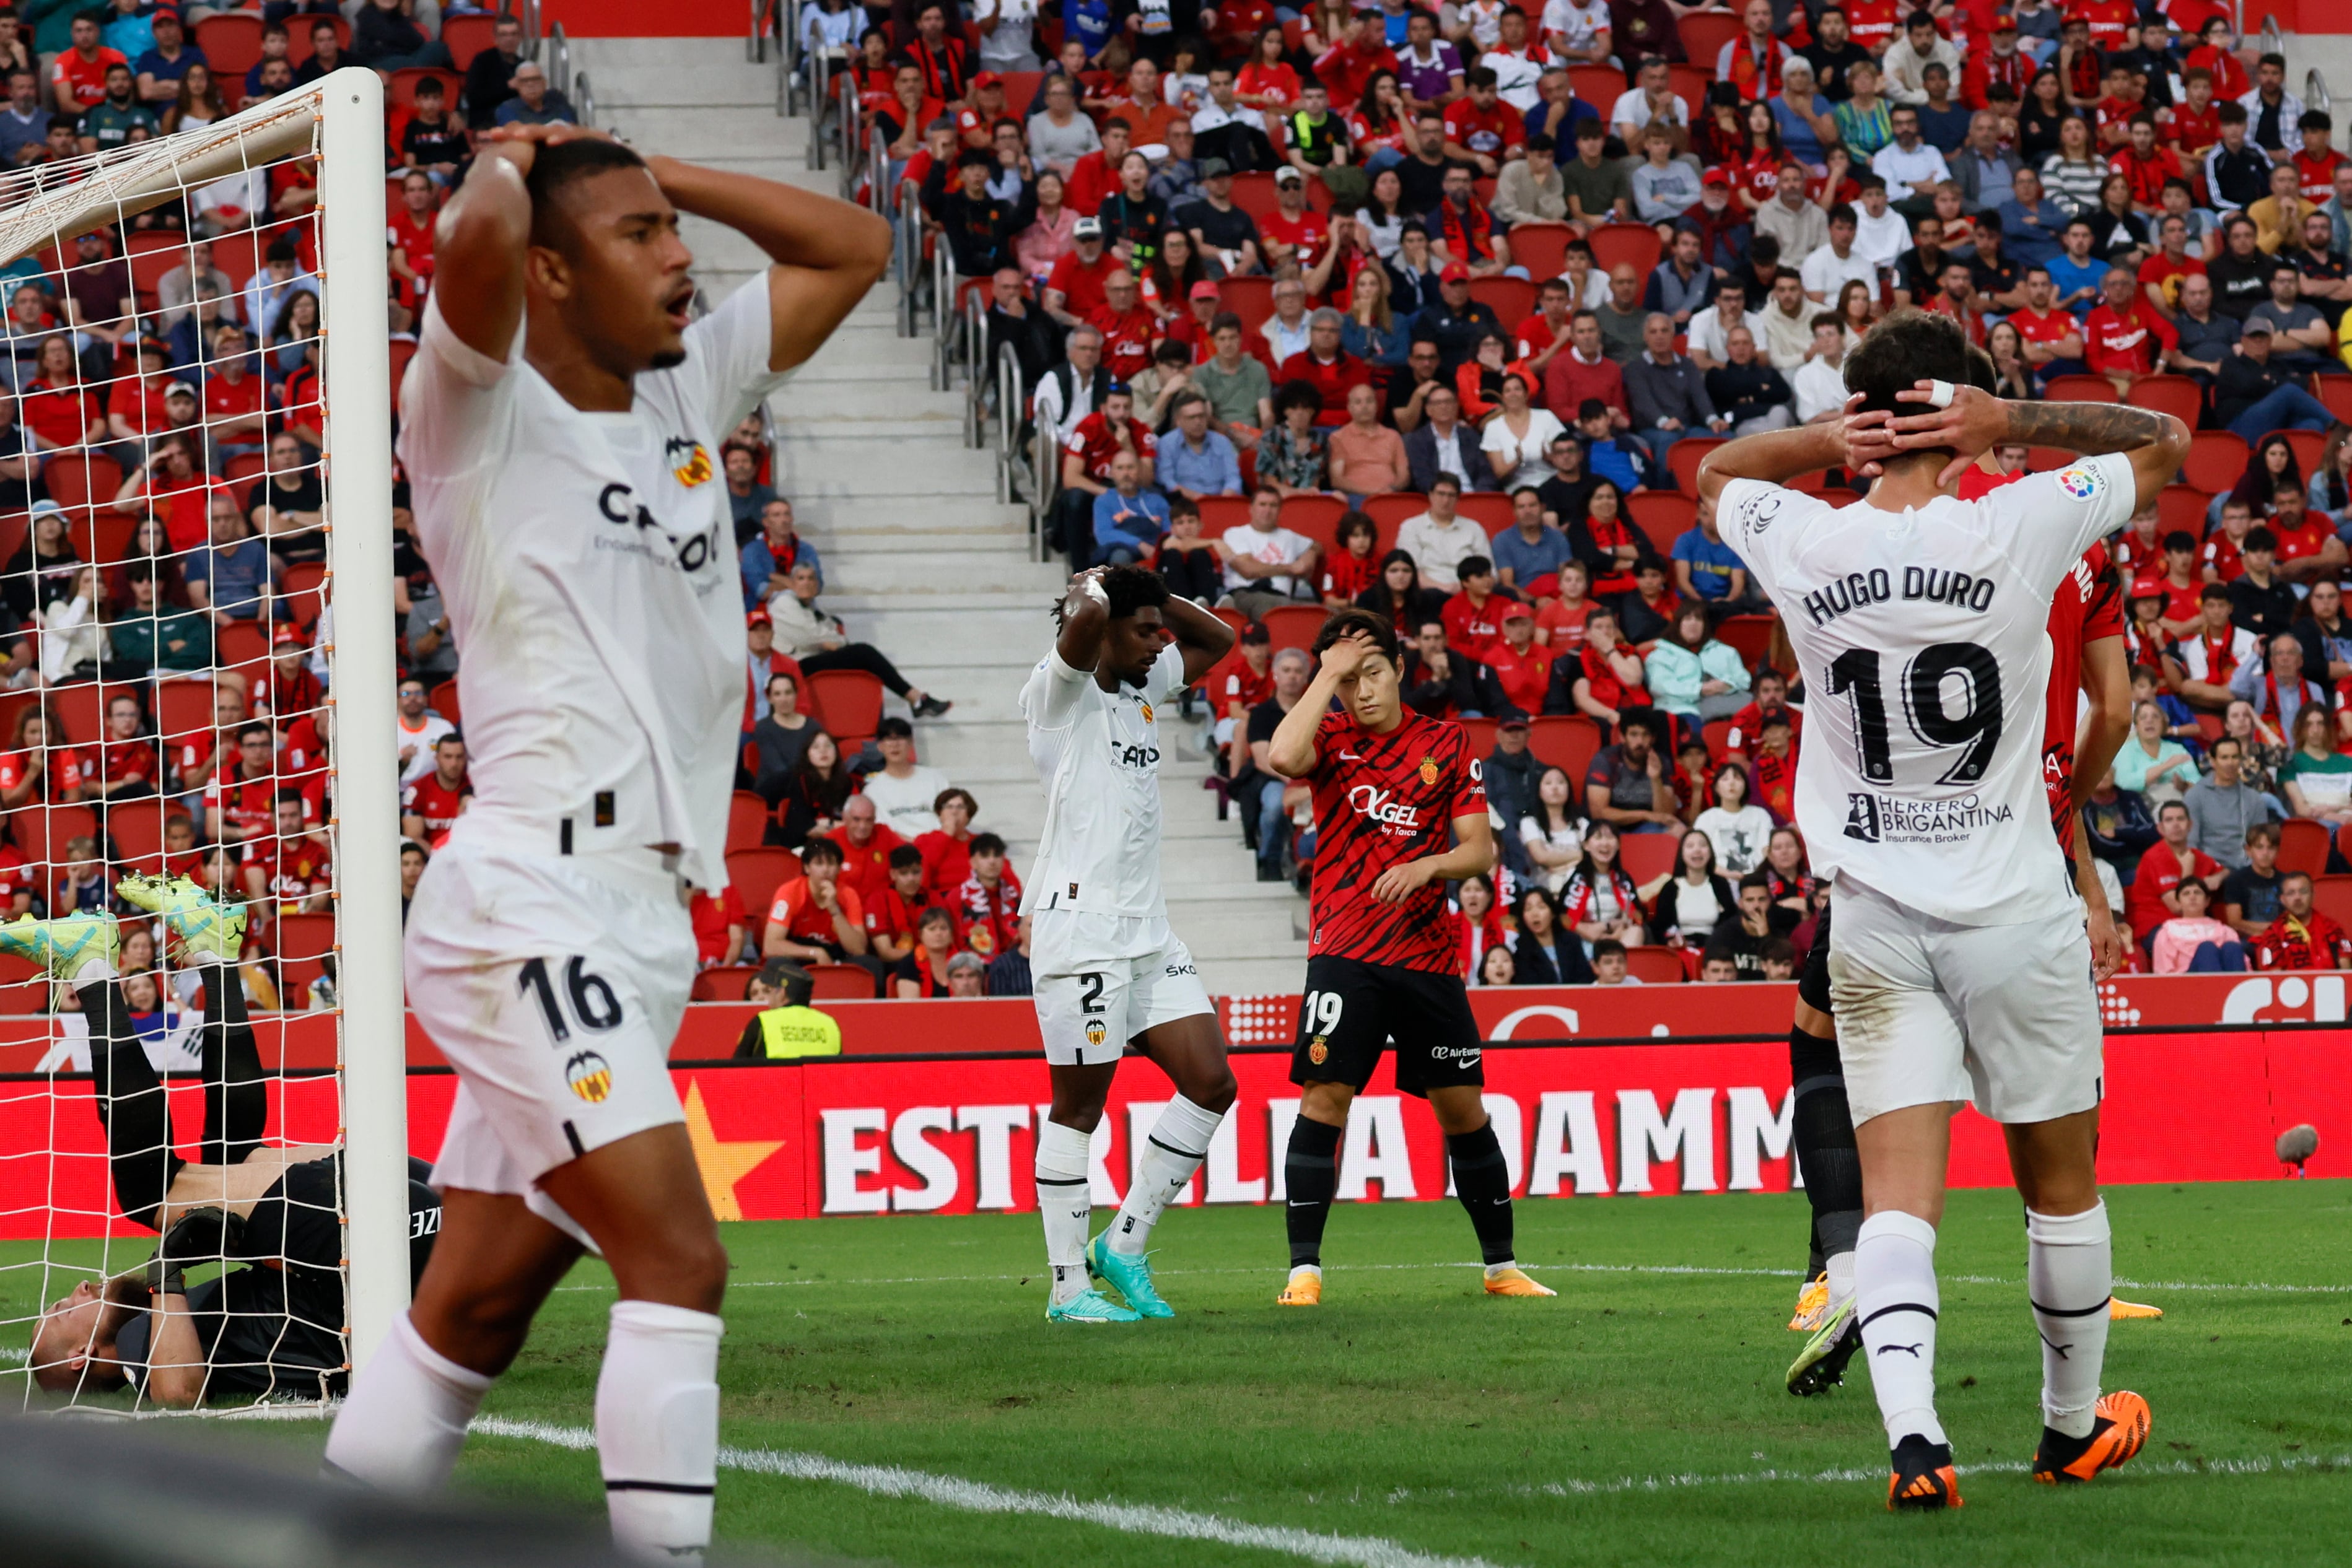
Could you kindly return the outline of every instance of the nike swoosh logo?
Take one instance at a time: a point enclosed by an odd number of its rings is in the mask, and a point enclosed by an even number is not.
[[[1316,1203],[1311,1200],[1305,1202],[1291,1200],[1286,1205],[1290,1207],[1318,1207]]]
[[[1361,759],[1356,754],[1349,753],[1343,750],[1339,753],[1340,759],[1353,761]]]

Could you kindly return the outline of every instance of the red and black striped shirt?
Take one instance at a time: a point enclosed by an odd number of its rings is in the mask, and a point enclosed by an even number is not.
[[[1458,973],[1463,941],[1442,883],[1433,880],[1401,904],[1377,903],[1369,894],[1387,869],[1448,850],[1453,819],[1487,809],[1479,767],[1460,726],[1408,712],[1397,728],[1383,736],[1363,729],[1346,713],[1327,715],[1318,731],[1318,764],[1304,779],[1312,789],[1318,831],[1312,883],[1310,953],[1436,973]]]

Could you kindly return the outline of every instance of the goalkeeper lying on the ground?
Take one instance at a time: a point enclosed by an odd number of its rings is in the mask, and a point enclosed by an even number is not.
[[[96,1110],[106,1131],[113,1193],[125,1218],[163,1233],[150,1263],[103,1281],[85,1281],[46,1311],[36,1331],[30,1365],[42,1388],[68,1395],[131,1386],[160,1405],[188,1407],[207,1397],[248,1397],[279,1392],[316,1397],[342,1390],[345,1371],[340,1149],[331,1145],[262,1146],[268,1102],[236,967],[245,927],[243,911],[217,904],[187,880],[128,877],[117,885],[125,901],[160,915],[187,962],[200,966],[206,1002],[200,1062],[205,1105],[200,1163],[184,1161],[173,1150],[166,1092],[138,1037],[112,967],[118,941],[113,916],[97,912],[0,925],[0,949],[31,958],[76,989],[89,1020]],[[411,1280],[421,1271],[439,1228],[440,1198],[421,1180],[428,1166],[410,1161]],[[220,1264],[217,1276],[189,1288],[186,1270]]]

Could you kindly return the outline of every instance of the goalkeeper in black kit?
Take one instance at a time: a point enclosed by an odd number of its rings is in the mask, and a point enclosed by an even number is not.
[[[122,1217],[162,1234],[150,1262],[101,1282],[86,1280],[43,1312],[29,1359],[35,1381],[52,1393],[77,1396],[129,1387],[159,1405],[184,1407],[205,1401],[285,1395],[320,1399],[342,1391],[346,1376],[341,1150],[331,1145],[263,1146],[268,1104],[259,1056],[235,967],[244,935],[244,912],[215,903],[187,880],[129,877],[117,885],[123,899],[161,917],[186,962],[199,966],[207,1001],[200,1055],[205,1114],[198,1162],[184,1161],[173,1150],[166,1092],[135,1030],[113,967],[118,937],[112,915],[90,912],[0,925],[0,950],[32,959],[75,990],[89,1021],[95,1108],[106,1131],[111,1186]],[[411,1281],[421,1271],[439,1228],[440,1198],[420,1180],[425,1162],[410,1161]],[[210,1264],[221,1271],[192,1288],[185,1272]]]

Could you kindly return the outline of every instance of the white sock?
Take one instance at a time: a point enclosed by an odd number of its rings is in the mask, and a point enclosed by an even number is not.
[[[2044,1380],[2042,1402],[2046,1425],[2070,1437],[2086,1437],[2093,1429],[2109,1319],[2112,1276],[2111,1230],[2103,1200],[2084,1213],[2057,1217],[2027,1211],[2029,1297],[2042,1345]]]
[[[623,1300],[613,1305],[595,1405],[597,1443],[614,1540],[624,1551],[660,1560],[698,1563],[711,1535],[719,1398],[715,1375],[723,1322],[714,1314],[637,1300]]]
[[[1874,1391],[1891,1446],[1916,1433],[1938,1445],[1948,1440],[1934,1410],[1934,1366],[1939,1296],[1933,1264],[1937,1229],[1916,1216],[1891,1210],[1872,1215],[1863,1222],[1853,1256],[1858,1317]]]
[[[1058,1304],[1076,1298],[1089,1287],[1084,1258],[1091,1216],[1089,1176],[1089,1134],[1048,1120],[1041,1123],[1035,1155],[1034,1169],[1049,1265],[1053,1273],[1052,1301]]]
[[[404,1311],[367,1366],[353,1380],[323,1452],[326,1466],[369,1486],[389,1491],[421,1492],[444,1485],[463,1447],[467,1427],[493,1380],[441,1356],[422,1340]]]
[[[1829,1256],[1825,1260],[1830,1302],[1833,1308],[1853,1297],[1854,1291],[1854,1255],[1851,1250]]]
[[[1180,1196],[1205,1158],[1209,1145],[1223,1117],[1222,1113],[1210,1113],[1180,1095],[1166,1105],[1151,1128],[1135,1178],[1110,1228],[1110,1249],[1126,1256],[1139,1255],[1146,1251],[1150,1232],[1168,1207]]]

